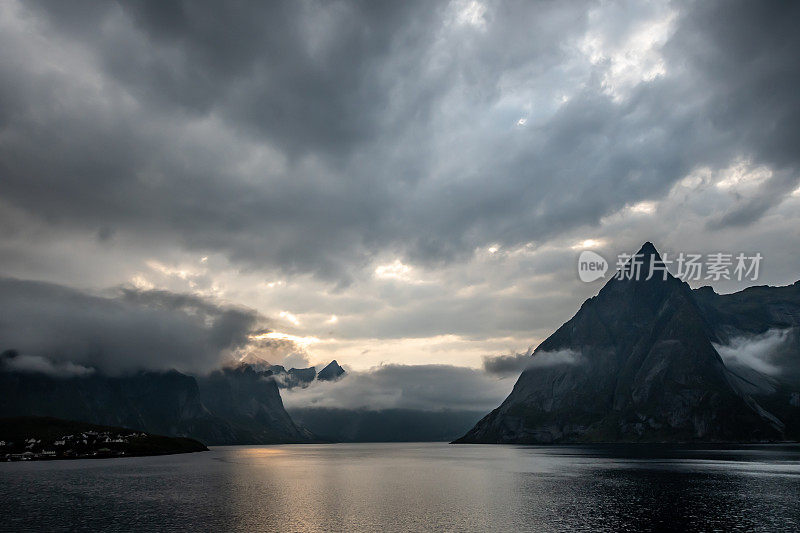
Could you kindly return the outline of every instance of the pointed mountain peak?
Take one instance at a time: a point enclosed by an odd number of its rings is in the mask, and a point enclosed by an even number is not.
[[[624,279],[632,279],[637,281],[644,280],[652,279],[651,271],[655,274],[659,274],[658,278],[663,279],[671,277],[668,271],[664,274],[666,267],[659,253],[653,244],[647,240],[641,247],[637,253],[632,256],[621,270],[625,274],[618,276]]]
[[[641,247],[637,255],[646,256],[657,256],[660,260],[660,256],[654,245],[650,241],[646,241]]]
[[[318,373],[317,378],[319,380],[335,380],[345,373],[345,370],[340,366],[336,360],[332,360],[329,364]]]
[[[605,284],[598,294],[601,299],[610,298],[632,298],[636,301],[636,305],[652,306],[657,305],[675,291],[685,292],[692,290],[686,285],[674,282],[679,280],[673,276],[668,267],[653,244],[647,240],[641,247],[637,253],[627,256],[627,260]],[[620,258],[626,257],[621,254]]]

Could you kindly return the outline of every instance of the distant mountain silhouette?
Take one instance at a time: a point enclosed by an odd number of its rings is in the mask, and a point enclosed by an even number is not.
[[[537,347],[526,370],[522,373],[509,397],[456,443],[499,443],[735,441],[744,442],[800,438],[800,383],[797,371],[800,367],[800,348],[796,339],[800,318],[800,284],[787,287],[756,287],[731,295],[717,295],[708,287],[693,291],[687,284],[668,274],[664,280],[659,269],[664,264],[654,246],[648,242],[641,249],[641,276],[613,276],[596,296],[585,301],[577,314]],[[716,347],[776,330],[785,331],[789,340],[782,344],[782,357],[786,368],[780,377],[766,375],[751,367],[724,362]],[[655,275],[646,280],[652,263]],[[630,262],[623,270],[628,273],[635,265]]]
[[[3,364],[3,359],[15,356],[7,351],[0,359],[0,417],[25,416],[49,416],[111,426],[122,426],[157,434],[194,438],[206,444],[255,444],[308,442],[313,436],[295,425],[283,406],[276,383],[269,372],[258,372],[247,366],[232,369],[226,368],[198,378],[177,372],[142,372],[127,376],[107,376],[98,374],[76,377],[58,377],[32,372],[9,371]]]
[[[97,424],[128,427],[157,434],[194,438],[210,445],[233,444],[260,444],[310,442],[317,439],[308,430],[295,424],[284,408],[278,389],[306,386],[316,380],[336,380],[346,372],[334,360],[318,375],[314,367],[286,371],[283,367],[252,356],[234,365],[217,370],[206,376],[190,376],[176,371],[162,372],[144,372],[123,376],[108,376],[100,374],[58,377],[39,372],[11,370],[4,362],[18,356],[13,350],[0,355],[0,417],[33,416],[48,416]]]

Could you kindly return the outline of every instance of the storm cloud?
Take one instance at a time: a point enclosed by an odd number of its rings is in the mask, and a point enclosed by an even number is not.
[[[184,332],[166,360],[153,355],[166,339],[150,345],[119,324],[122,342],[112,349],[109,333],[92,354],[64,329],[28,313],[42,334],[8,338],[57,364],[70,354],[79,365],[101,365],[101,351],[115,369],[168,365],[204,369],[226,352],[240,352],[254,316],[268,316],[291,345],[262,349],[272,362],[323,363],[333,358],[365,370],[381,363],[480,365],[485,353],[517,353],[549,336],[598,286],[578,282],[573,269],[579,249],[591,248],[610,258],[649,240],[670,251],[758,251],[766,258],[759,283],[786,284],[798,279],[800,235],[800,101],[797,97],[800,6],[794,3],[698,1],[652,2],[541,2],[456,0],[443,2],[198,2],[121,0],[117,2],[4,2],[0,9],[0,275],[85,289],[95,296],[108,287],[136,287],[132,293],[99,297],[86,307],[112,310],[85,321],[127,314],[158,332],[159,320],[143,318],[146,308]],[[521,357],[490,361],[497,368],[520,368]],[[187,312],[204,301],[245,305],[252,313],[231,304]],[[740,290],[744,286],[724,280],[712,282],[718,291]],[[167,294],[197,298],[195,303],[173,301]],[[43,337],[52,334],[68,343],[63,348]]]
[[[720,167],[741,154],[781,171],[756,198],[718,220],[721,225],[756,219],[797,185],[798,103],[795,93],[799,67],[792,59],[800,43],[791,23],[797,16],[767,4],[702,2],[638,8],[618,22],[589,3],[487,4],[477,20],[464,20],[458,3],[318,4],[300,2],[222,5],[211,2],[123,2],[112,4],[42,2],[6,6],[0,103],[4,201],[55,224],[111,236],[115,230],[172,239],[193,250],[218,252],[251,266],[264,261],[288,269],[348,280],[355,265],[387,246],[420,261],[453,259],[493,240],[509,246],[549,237],[580,225],[594,223],[628,204],[661,195],[699,164]],[[630,49],[643,55],[639,64],[616,65]],[[28,31],[47,33],[45,41],[30,41]],[[47,68],[57,62],[70,68]]]

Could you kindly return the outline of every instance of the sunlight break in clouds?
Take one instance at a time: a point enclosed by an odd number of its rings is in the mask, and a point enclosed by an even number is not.
[[[397,259],[391,263],[380,265],[377,266],[374,271],[375,276],[380,279],[393,279],[408,282],[414,281],[412,277],[412,268]]]
[[[573,250],[583,249],[598,248],[604,246],[605,242],[599,239],[586,239],[582,241],[571,246]]]
[[[485,12],[486,14],[486,7],[482,2],[475,0],[454,0],[451,6],[455,12],[455,20],[457,24],[472,26],[483,31],[486,27]]]
[[[284,318],[292,324],[296,326],[300,326],[300,321],[298,317],[290,312],[286,311],[280,311],[279,316],[280,318]]]
[[[631,212],[635,213],[642,214],[650,215],[654,213],[656,209],[656,205],[654,202],[644,201],[630,207]]]
[[[649,19],[639,23],[635,23],[620,35],[607,32],[605,25],[607,16],[620,16],[612,14],[621,6],[616,6],[611,9],[598,8],[589,15],[593,26],[583,39],[579,47],[592,63],[603,70],[602,89],[617,102],[623,100],[632,88],[642,82],[646,82],[667,74],[666,64],[659,50],[673,33],[677,13],[671,10],[659,9]]]
[[[265,333],[261,333],[248,336],[250,340],[255,341],[265,339],[288,340],[302,347],[306,347],[320,342],[320,339],[312,336],[299,336],[278,332],[269,332]]]
[[[716,187],[726,190],[733,189],[735,190],[756,187],[773,176],[772,170],[765,165],[755,166],[750,159],[742,158],[738,158],[731,166],[719,172],[720,179],[716,182]]]

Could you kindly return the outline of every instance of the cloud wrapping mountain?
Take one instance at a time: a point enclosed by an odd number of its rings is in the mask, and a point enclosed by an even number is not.
[[[43,356],[33,355],[20,355],[13,351],[7,351],[2,354],[0,362],[6,369],[13,372],[32,373],[40,373],[48,376],[70,378],[68,377],[85,376],[94,373],[94,368],[80,365],[67,361],[55,363],[48,358]]]
[[[726,344],[714,344],[715,348],[726,363],[733,366],[742,365],[770,376],[780,376],[781,368],[773,363],[772,359],[780,349],[791,337],[791,330],[772,329],[761,335],[743,336],[733,338]]]
[[[516,375],[528,369],[537,368],[544,368],[552,366],[565,365],[573,365],[581,363],[581,354],[572,350],[558,350],[550,352],[537,352],[535,357],[533,357],[533,346],[524,353],[520,353],[507,355],[489,356],[485,356],[483,360],[483,368],[487,373],[501,375]]]
[[[380,366],[364,372],[349,372],[335,382],[315,381],[306,388],[297,388],[282,391],[283,400],[288,410],[307,407],[378,411],[386,409],[399,409],[429,411],[453,410],[458,411],[478,411],[487,409],[508,393],[511,383],[496,378],[474,369],[444,365],[401,365],[393,364]]]
[[[54,284],[2,278],[0,282],[0,328],[1,350],[16,350],[21,354],[9,363],[13,368],[45,371],[50,374],[74,375],[79,369],[88,367],[112,374],[143,369],[206,372],[218,367],[223,359],[249,342],[249,336],[259,323],[259,315],[252,310],[217,304],[194,296],[157,291],[120,290],[111,295],[94,295]]]

